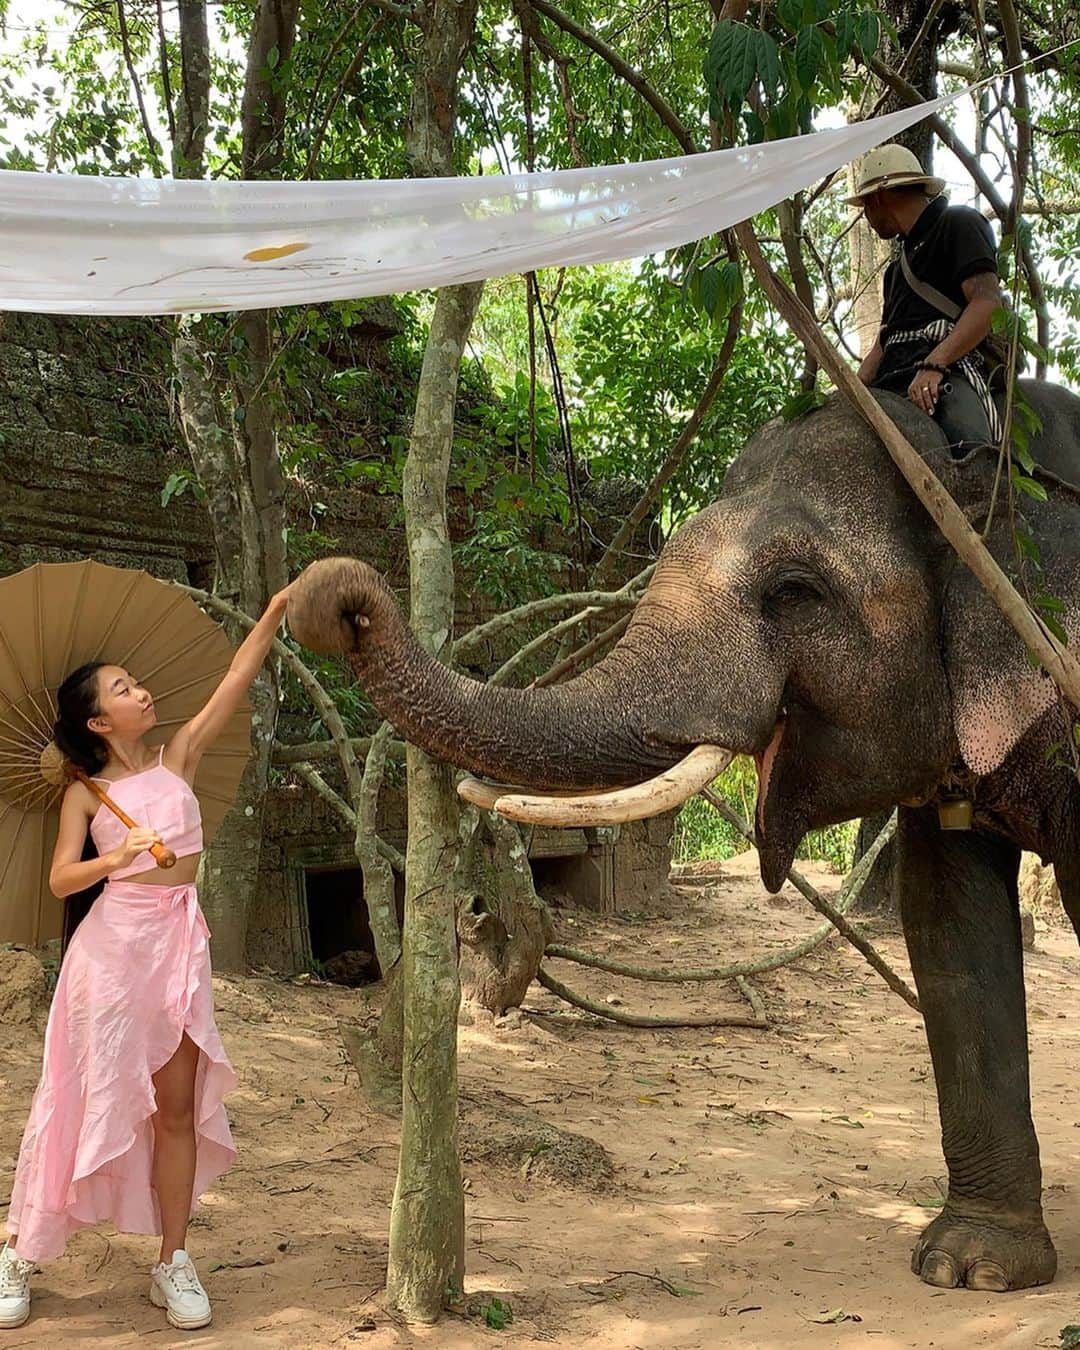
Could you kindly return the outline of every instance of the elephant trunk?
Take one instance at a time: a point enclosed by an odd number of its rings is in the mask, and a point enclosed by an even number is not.
[[[694,746],[670,741],[648,728],[671,724],[663,709],[672,706],[672,673],[646,629],[635,636],[634,624],[606,659],[569,683],[535,690],[514,690],[489,686],[452,671],[421,648],[408,627],[387,584],[377,572],[359,561],[340,557],[310,565],[294,585],[288,607],[289,630],[303,645],[322,653],[343,652],[378,711],[407,739],[435,757],[488,777],[542,789],[588,789],[632,784],[671,767]]]

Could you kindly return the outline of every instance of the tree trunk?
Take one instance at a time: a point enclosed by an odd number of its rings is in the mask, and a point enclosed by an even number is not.
[[[458,847],[458,811],[451,770],[409,745],[407,753],[408,789],[408,834],[403,954],[404,1004],[402,1134],[398,1173],[391,1215],[387,1286],[389,1301],[412,1321],[436,1321],[449,1293],[461,1291],[464,1272],[464,1208],[457,1140],[457,1018],[460,996],[457,961],[455,877]],[[423,363],[403,490],[411,577],[411,621],[418,641],[432,654],[447,655],[453,632],[453,567],[446,517],[446,490],[460,362],[483,287],[477,283],[439,292]]]
[[[927,7],[925,0],[887,0],[883,7],[897,30],[896,50],[886,50],[882,57],[894,68],[902,67],[906,80],[928,99],[935,97],[939,48],[945,40],[957,31],[964,6],[950,2],[943,5],[933,23],[926,25]],[[896,139],[914,153],[928,173],[932,171],[932,128],[928,118],[901,133]],[[895,93],[888,93],[881,110],[885,114],[906,106],[902,97]]]
[[[402,964],[404,988],[402,1131],[398,1172],[391,1214],[387,1291],[389,1303],[414,1322],[435,1322],[447,1299],[461,1293],[464,1273],[464,1204],[458,1152],[457,1017],[460,998],[456,944],[455,881],[459,814],[450,769],[408,746],[408,834]],[[418,641],[435,656],[448,657],[453,634],[453,565],[446,514],[446,494],[460,363],[482,292],[482,282],[439,291],[421,370],[410,446],[404,473],[403,498],[410,564],[411,620]],[[406,133],[406,152],[417,177],[452,173],[458,76],[475,27],[477,0],[422,0],[413,14],[422,34],[415,65]]]
[[[880,239],[868,224],[860,208],[852,206],[849,210],[852,220],[848,241],[850,268],[849,280],[853,297],[850,322],[854,329],[860,359],[865,358],[878,338],[881,322],[883,298],[883,278],[890,254],[890,247],[887,241]],[[855,191],[856,164],[850,164],[847,171],[849,191]]]
[[[212,377],[212,354],[202,347],[188,321],[180,320],[174,340],[173,355],[183,429],[195,471],[206,491],[218,562],[214,590],[237,602],[251,617],[258,616],[272,593],[286,584],[284,488],[278,452],[270,378],[272,367],[272,334],[268,311],[239,314],[235,330],[243,342],[232,381],[231,433],[223,424],[224,390]],[[214,965],[220,969],[241,969],[245,961],[248,916],[257,883],[270,764],[279,703],[276,667],[268,665],[254,682],[249,695],[252,712],[251,754],[232,806],[204,856],[200,871],[201,900],[212,930]],[[242,165],[245,178],[272,175],[279,167],[281,135],[286,111],[275,69],[292,53],[299,0],[260,0],[249,52],[242,111]],[[173,150],[173,173],[178,178],[201,178],[205,172],[205,139],[209,116],[210,63],[205,0],[181,0],[178,10],[182,67]],[[278,53],[271,70],[268,55],[272,49]],[[244,636],[240,631],[229,635],[236,643]]]
[[[459,878],[457,931],[459,940],[461,984],[464,1004],[484,1009],[497,1016],[519,1006],[537,974],[546,946],[553,938],[553,925],[546,905],[536,894],[527,853],[519,827],[490,813],[481,814],[473,809],[467,815],[473,817],[471,842],[463,852]]]
[[[402,1134],[398,1174],[391,1216],[388,1288],[389,1301],[413,1321],[435,1321],[450,1291],[461,1291],[464,1271],[464,1209],[457,1141],[457,1018],[460,996],[457,967],[455,881],[458,838],[458,814],[451,770],[411,746],[407,750],[408,790],[408,837],[402,967],[404,987]],[[482,290],[480,283],[439,292],[420,379],[412,439],[405,473],[404,494],[411,577],[411,619],[418,641],[431,653],[446,654],[453,628],[453,568],[446,519],[446,489],[460,361]]]
[[[373,1031],[349,1023],[339,1023],[339,1030],[346,1050],[359,1075],[361,1086],[371,1106],[386,1115],[400,1115],[402,1108],[402,1076],[404,983],[402,964],[400,960],[383,978],[384,997],[379,1019]]]
[[[354,851],[363,873],[365,901],[381,976],[384,980],[399,961],[401,954],[401,935],[397,914],[394,870],[381,848],[377,832],[378,801],[384,775],[387,750],[393,734],[393,728],[385,722],[371,740],[356,802],[356,828],[354,838]],[[400,1054],[396,1062],[400,1068]]]

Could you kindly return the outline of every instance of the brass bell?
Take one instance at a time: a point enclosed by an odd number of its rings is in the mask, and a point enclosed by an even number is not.
[[[971,830],[973,822],[973,802],[968,797],[945,797],[938,801],[939,826],[943,830]]]

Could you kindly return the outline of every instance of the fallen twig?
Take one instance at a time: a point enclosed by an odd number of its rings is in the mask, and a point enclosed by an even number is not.
[[[609,1277],[603,1283],[610,1283],[619,1278],[628,1275],[632,1275],[656,1283],[673,1297],[683,1297],[683,1293],[673,1284],[660,1276],[634,1270],[611,1271]]]
[[[575,993],[549,974],[541,967],[536,974],[537,981],[555,995],[572,1005],[599,1017],[629,1026],[654,1028],[735,1026],[761,1030],[769,1029],[768,1021],[758,1016],[721,1015],[705,1017],[662,1017],[622,1012],[608,1005],[600,1004],[585,996]]]

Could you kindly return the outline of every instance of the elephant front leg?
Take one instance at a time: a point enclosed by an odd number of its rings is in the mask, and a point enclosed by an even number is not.
[[[925,1229],[913,1251],[912,1270],[929,1284],[1000,1292],[1046,1283],[1055,1276],[1056,1254],[1043,1220],[1038,1146],[1030,1111],[1026,1015],[1017,886],[1019,851],[1006,842],[972,832],[942,832],[933,809],[902,810],[898,834],[902,917],[910,957],[924,1015],[938,1093],[943,1148],[949,1172],[948,1198],[941,1214]]]

